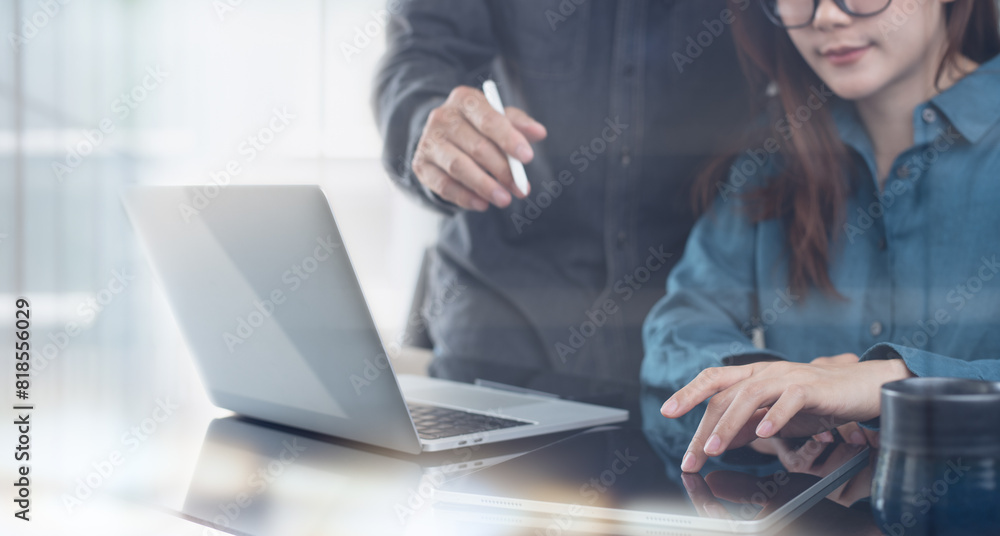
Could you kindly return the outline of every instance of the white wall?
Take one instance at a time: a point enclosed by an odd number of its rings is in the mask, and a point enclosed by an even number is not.
[[[51,17],[33,0],[0,3],[0,120],[0,295],[6,312],[14,292],[24,293],[38,304],[33,337],[40,343],[56,344],[68,320],[87,326],[51,359],[38,388],[52,403],[103,404],[132,399],[152,376],[194,396],[201,396],[189,362],[179,362],[179,336],[117,199],[121,187],[132,184],[205,183],[232,158],[240,161],[244,170],[233,183],[319,183],[331,199],[381,330],[392,339],[403,326],[422,250],[432,242],[438,218],[403,196],[388,180],[379,163],[380,143],[369,104],[371,77],[384,48],[384,6],[381,0],[143,0],[72,0]],[[125,268],[137,274],[136,282],[92,319],[80,315],[79,306],[102,291],[112,271]],[[268,123],[276,108],[296,116],[252,161],[238,150],[242,141]],[[81,143],[104,121],[114,127],[77,165],[67,163],[67,148]],[[150,88],[125,118],[120,96],[145,82]],[[12,31],[27,40],[14,46],[8,40]],[[54,172],[53,163],[67,164],[72,172]],[[162,82],[146,76],[159,69]],[[345,56],[345,44],[356,52]]]

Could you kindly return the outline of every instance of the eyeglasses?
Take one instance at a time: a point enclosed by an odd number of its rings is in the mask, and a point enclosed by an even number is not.
[[[761,5],[769,19],[780,28],[791,29],[800,28],[808,26],[812,23],[821,0],[760,0]],[[887,9],[892,0],[833,0],[840,10],[854,17],[868,17],[876,15]]]

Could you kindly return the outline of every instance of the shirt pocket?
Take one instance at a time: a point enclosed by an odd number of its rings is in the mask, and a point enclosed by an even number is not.
[[[523,2],[506,1],[500,3],[504,12],[501,23],[505,26],[496,30],[501,39],[505,59],[513,70],[525,77],[549,80],[567,79],[577,76],[582,70],[587,49],[586,35],[590,18],[590,0],[577,4],[578,0],[531,0]]]

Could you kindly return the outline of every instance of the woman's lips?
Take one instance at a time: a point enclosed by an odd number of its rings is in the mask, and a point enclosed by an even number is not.
[[[852,64],[860,60],[865,53],[871,48],[871,44],[859,47],[839,47],[831,49],[822,53],[823,57],[830,61],[833,65],[840,66]]]

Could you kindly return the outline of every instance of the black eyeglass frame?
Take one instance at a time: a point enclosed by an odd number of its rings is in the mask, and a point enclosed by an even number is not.
[[[813,22],[821,0],[813,0],[813,9],[808,21],[804,23],[790,26],[784,24],[776,13],[768,7],[769,3],[773,4],[780,0],[759,0],[759,4],[767,17],[772,23],[781,28],[786,29],[798,29],[810,26]],[[833,0],[839,9],[850,16],[861,18],[875,16],[885,11],[891,4],[893,0],[887,0],[884,6],[876,11],[869,13],[858,13],[851,10],[847,5],[847,0]]]

